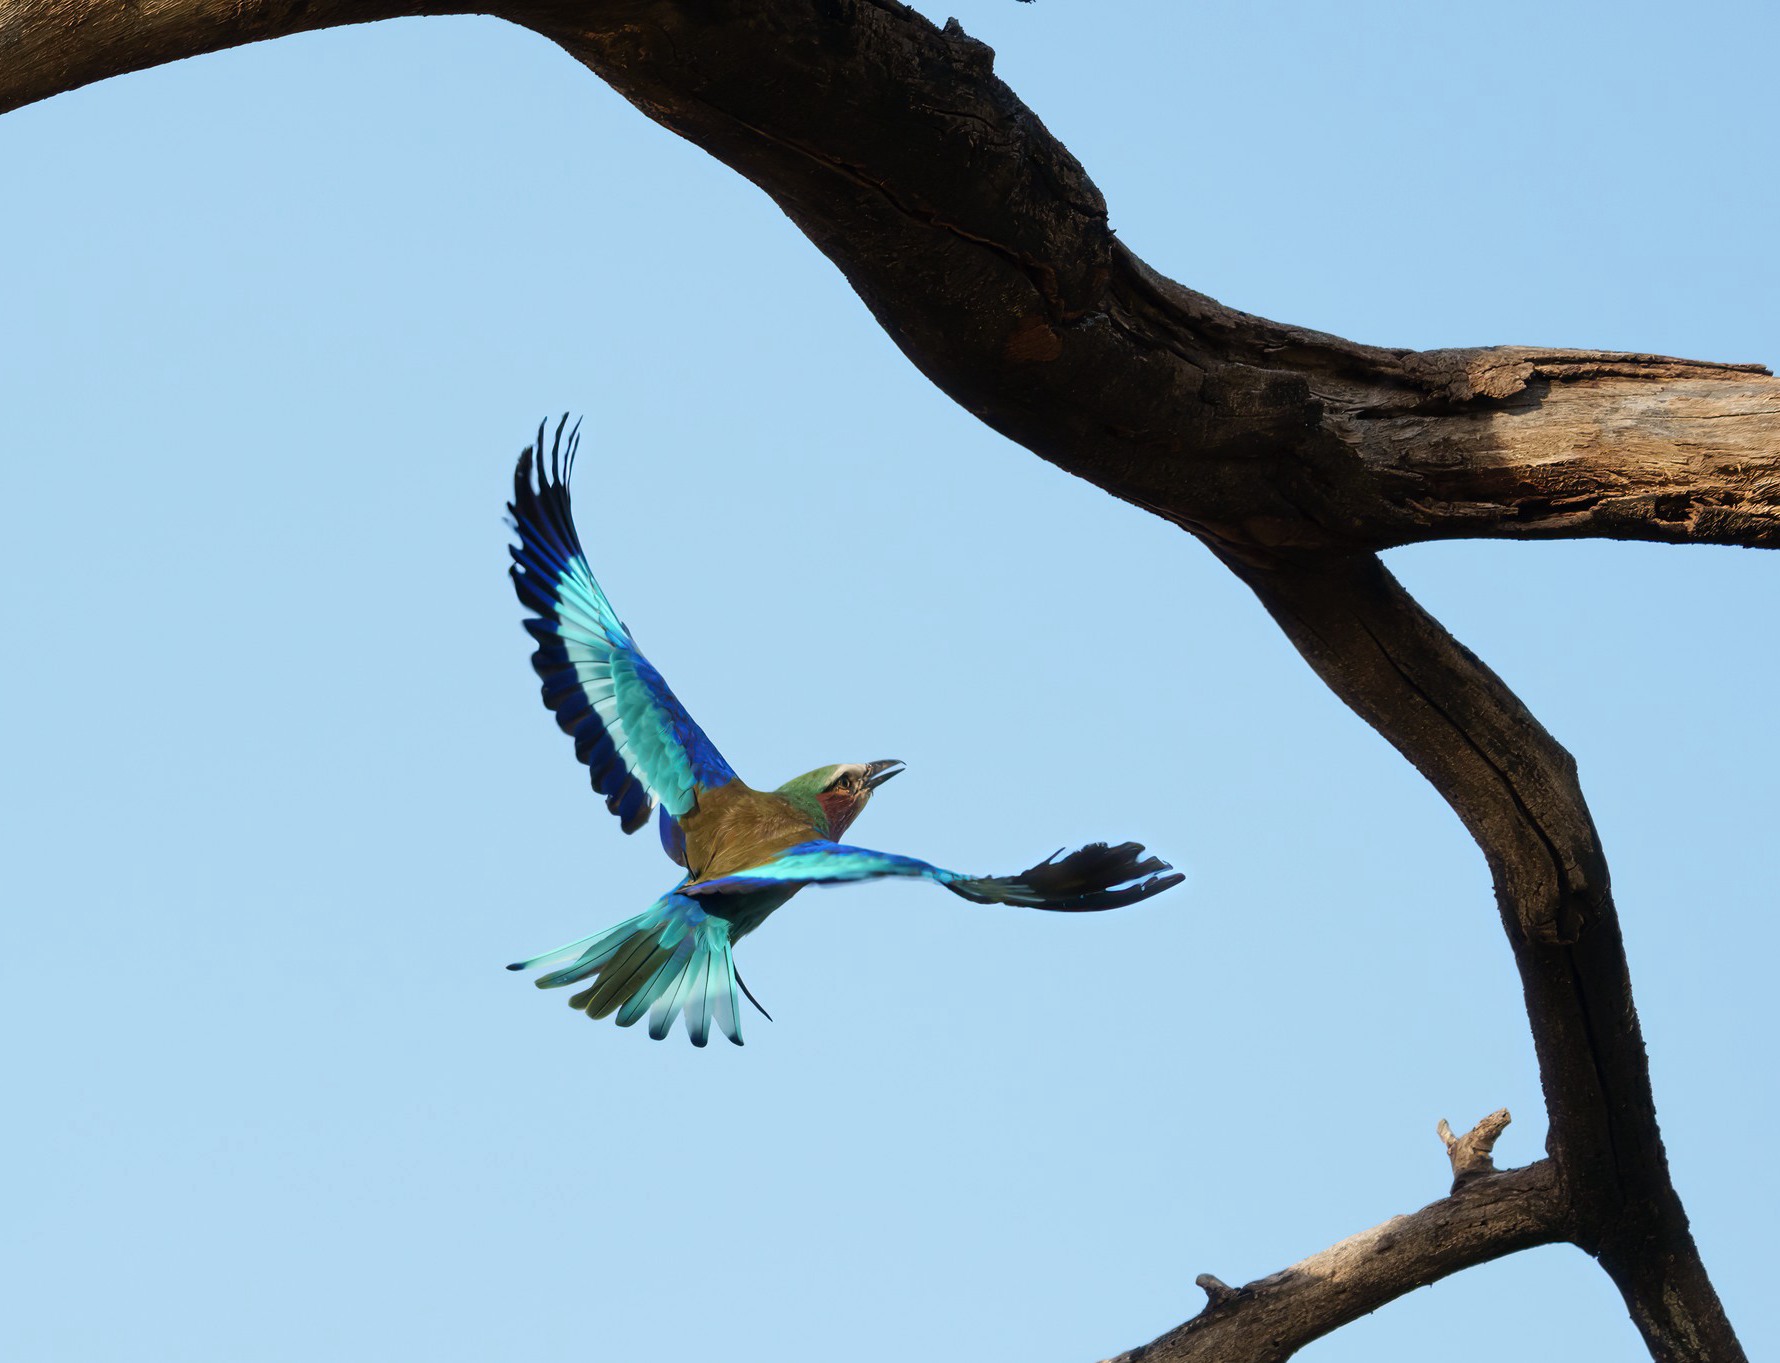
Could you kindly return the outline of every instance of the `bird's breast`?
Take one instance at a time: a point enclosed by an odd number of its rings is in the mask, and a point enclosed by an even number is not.
[[[769,861],[790,847],[819,836],[811,824],[780,796],[747,788],[738,780],[718,789],[699,792],[697,807],[682,818],[687,854],[686,864],[695,882],[732,874]]]

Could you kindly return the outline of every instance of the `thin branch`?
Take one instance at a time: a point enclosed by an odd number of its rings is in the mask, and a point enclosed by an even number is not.
[[[1149,1344],[1123,1354],[1107,1363],[1280,1363],[1312,1341],[1423,1285],[1510,1253],[1567,1239],[1566,1206],[1553,1165],[1543,1160],[1527,1167],[1477,1178],[1453,1194],[1410,1215],[1399,1216],[1265,1278],[1234,1289],[1208,1274],[1197,1279],[1210,1299],[1199,1315]]]

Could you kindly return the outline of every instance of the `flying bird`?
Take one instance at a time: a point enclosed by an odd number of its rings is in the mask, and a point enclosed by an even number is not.
[[[1136,903],[1179,883],[1183,877],[1135,843],[1091,844],[1011,876],[969,876],[908,856],[875,851],[840,841],[877,790],[905,768],[901,761],[847,762],[816,767],[770,791],[754,789],[739,777],[637,647],[588,567],[572,517],[568,484],[578,443],[578,426],[565,437],[566,415],[544,456],[545,426],[518,459],[509,521],[520,542],[510,547],[512,580],[522,604],[536,614],[523,623],[538,645],[532,656],[544,699],[625,834],[641,829],[656,807],[662,848],[685,872],[679,883],[645,911],[609,929],[507,967],[510,971],[557,964],[533,982],[541,989],[583,985],[568,1001],[574,1009],[629,1027],[648,1015],[650,1037],[662,1040],[682,1012],[692,1045],[706,1046],[713,1022],[735,1045],[743,1044],[738,989],[754,1001],[734,969],[733,946],[804,887],[895,877],[924,878],[971,902],[1060,911],[1100,911]]]

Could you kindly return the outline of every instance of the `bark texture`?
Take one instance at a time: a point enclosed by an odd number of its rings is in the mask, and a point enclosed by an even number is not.
[[[0,113],[110,77],[251,42],[323,28],[421,14],[493,12],[482,6],[405,2],[401,0],[0,0]]]
[[[1550,1160],[1507,1172],[1476,1173],[1445,1199],[1351,1237],[1284,1270],[1235,1289],[1206,1273],[1197,1280],[1209,1299],[1200,1314],[1151,1343],[1119,1355],[1106,1363],[1229,1363],[1233,1360],[1282,1363],[1305,1345],[1411,1291],[1462,1270],[1519,1250],[1561,1241],[1567,1234],[1567,1204]],[[1498,1112],[1461,1140],[1477,1147],[1492,1141],[1501,1128],[1485,1131]],[[1461,1157],[1455,1154],[1452,1162],[1458,1178]]]
[[[1437,1124],[1437,1133],[1445,1144],[1453,1170],[1453,1192],[1457,1193],[1462,1187],[1478,1178],[1497,1173],[1493,1160],[1493,1146],[1512,1119],[1507,1109],[1500,1109],[1483,1119],[1465,1136],[1455,1138],[1445,1118]]]
[[[1455,1143],[1453,1196],[1239,1290],[1205,1277],[1210,1306],[1192,1321],[1124,1359],[1272,1359],[1426,1281],[1525,1246],[1567,1239],[1596,1257],[1619,1287],[1654,1359],[1731,1363],[1744,1357],[1697,1254],[1667,1169],[1603,851],[1568,755],[1493,672],[1422,611],[1375,557],[1383,548],[1445,537],[1610,537],[1771,547],[1780,543],[1780,385],[1761,366],[1525,347],[1432,351],[1372,347],[1249,316],[1157,275],[1113,237],[1102,198],[1084,170],[993,72],[993,52],[951,22],[941,29],[894,0],[519,0],[474,6],[547,34],[639,108],[757,183],[835,264],[911,362],[975,416],[1052,462],[1195,533],[1249,586],[1320,676],[1434,783],[1481,846],[1494,876],[1504,929],[1521,975],[1550,1121],[1547,1161],[1494,1173],[1485,1128]],[[79,0],[0,0],[0,111],[123,71],[281,33],[405,14],[466,12],[465,6],[338,0],[174,0],[122,5]]]

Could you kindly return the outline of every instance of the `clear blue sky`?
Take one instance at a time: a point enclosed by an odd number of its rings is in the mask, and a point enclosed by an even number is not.
[[[1481,858],[1429,787],[1315,680],[1249,596],[1192,540],[990,434],[916,375],[824,261],[753,187],[646,121],[544,39],[487,19],[352,28],[216,55],[92,87],[0,119],[0,578],[7,652],[0,676],[0,1021],[7,1035],[0,1354],[34,1363],[703,1358],[800,1363],[981,1359],[1091,1363],[1195,1312],[1200,1271],[1240,1283],[1442,1194],[1445,1163],[1432,1126],[1509,1105],[1508,1162],[1539,1154],[1544,1120],[1519,994]],[[1095,174],[1122,236],[1157,267],[1236,306],[1377,343],[1561,343],[1780,362],[1772,6],[1728,3],[1685,23],[1669,5],[958,4],[948,10],[999,51],[998,69]],[[1778,557],[1598,543],[1419,547],[1390,563],[1575,751],[1610,853],[1672,1161],[1709,1265],[1754,1358],[1780,1352],[1770,1236],[1780,1165],[1755,1153],[1780,1118],[1772,1058]],[[1075,919],[982,910],[912,884],[806,894],[743,947],[743,972],[779,1020],[705,1052],[586,1022],[500,965],[640,910],[672,879],[652,837],[620,838],[539,704],[505,571],[501,507],[513,457],[540,415],[588,414],[578,493],[593,562],[642,643],[743,775],[767,785],[825,760],[908,761],[855,831],[863,842],[992,871],[1092,837],[1141,838],[1189,872],[1186,887],[1130,911]],[[1313,1361],[1634,1359],[1640,1346],[1606,1277],[1558,1247],[1449,1279],[1309,1349]]]

